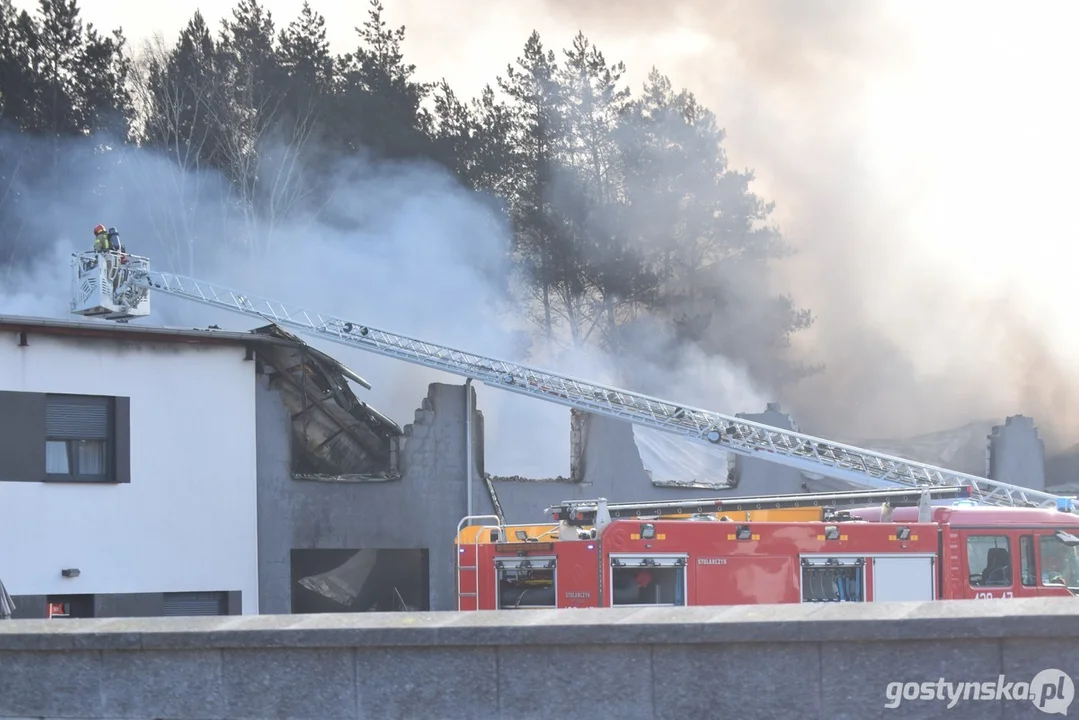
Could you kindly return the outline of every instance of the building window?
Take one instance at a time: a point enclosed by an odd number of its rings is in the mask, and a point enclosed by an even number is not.
[[[114,405],[111,397],[66,395],[47,395],[46,400],[46,472],[48,480],[80,482],[111,482],[115,478],[112,466],[114,428]]]

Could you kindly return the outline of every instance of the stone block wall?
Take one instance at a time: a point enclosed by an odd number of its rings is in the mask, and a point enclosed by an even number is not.
[[[676,608],[639,608],[482,612],[64,621],[0,621],[0,718],[239,720],[284,717],[317,720],[544,720],[559,715],[559,704],[580,708],[571,715],[632,720],[710,718],[835,720],[957,718],[1043,718],[1048,710],[1066,714],[1074,699],[1074,675],[1079,667],[1079,627],[1073,599]]]

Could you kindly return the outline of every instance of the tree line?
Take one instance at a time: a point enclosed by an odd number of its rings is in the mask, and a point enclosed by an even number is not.
[[[107,163],[109,149],[92,139],[107,138],[157,154],[194,183],[220,177],[225,187],[185,188],[178,198],[224,192],[229,207],[270,243],[276,227],[298,213],[328,213],[340,157],[437,164],[490,203],[491,211],[512,230],[511,260],[521,276],[523,306],[545,339],[579,345],[596,344],[614,352],[653,351],[644,337],[657,321],[679,342],[746,364],[756,376],[774,387],[816,371],[789,355],[789,339],[812,324],[811,312],[770,289],[770,264],[791,250],[770,219],[774,206],[751,191],[752,173],[729,168],[718,119],[687,90],[678,90],[655,68],[635,93],[623,81],[625,66],[609,59],[581,33],[557,53],[533,31],[520,52],[475,99],[462,98],[445,82],[421,83],[405,54],[405,28],[389,26],[380,0],[372,0],[354,49],[341,55],[330,52],[324,17],[305,2],[299,16],[280,27],[258,0],[241,0],[215,29],[197,12],[172,42],[158,39],[133,52],[120,29],[105,34],[82,20],[76,0],[40,0],[36,12],[17,11],[9,0],[0,0],[0,123],[9,140],[0,143],[0,217],[8,231],[0,237],[0,263],[17,264],[32,255],[34,219],[16,191],[65,172],[74,139],[82,139],[79,162]],[[174,250],[170,266],[182,272],[190,263],[183,245],[206,219],[180,199],[155,229]],[[23,134],[39,139],[32,152],[9,139]]]

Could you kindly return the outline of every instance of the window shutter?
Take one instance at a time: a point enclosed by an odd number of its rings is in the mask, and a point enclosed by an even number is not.
[[[46,433],[50,438],[70,439],[107,440],[109,436],[109,405],[108,398],[75,398],[69,399],[53,396],[48,398],[46,406]]]

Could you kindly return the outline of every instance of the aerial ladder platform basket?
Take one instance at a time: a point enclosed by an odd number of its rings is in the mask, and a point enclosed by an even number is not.
[[[151,290],[253,317],[335,343],[480,381],[486,385],[672,434],[728,452],[762,459],[872,489],[970,486],[972,498],[980,504],[1025,507],[1074,507],[1068,498],[905,459],[589,381],[436,344],[176,274],[151,270],[148,258],[128,255],[128,262],[115,266],[92,253],[75,254],[72,313],[122,322],[149,314]]]
[[[124,253],[88,251],[72,255],[72,288],[71,311],[75,314],[117,321],[125,321],[131,318],[146,316],[150,314],[150,302],[148,289],[134,279],[146,277],[150,270],[149,258]]]

